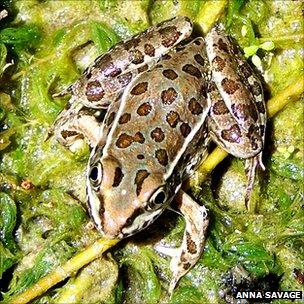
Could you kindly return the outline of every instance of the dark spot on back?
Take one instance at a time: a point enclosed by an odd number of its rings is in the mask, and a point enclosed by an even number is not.
[[[178,94],[177,94],[176,90],[172,87],[171,87],[166,90],[163,90],[161,93],[161,97],[162,101],[165,105],[169,105],[173,103],[177,97]]]
[[[151,131],[151,135],[150,133],[152,139],[156,142],[162,142],[164,140],[165,136],[165,135],[161,128],[158,127]]]
[[[188,123],[185,123],[183,122],[180,127],[180,130],[183,136],[183,137],[187,137],[191,131],[191,128]]]
[[[159,149],[155,151],[155,156],[160,164],[163,166],[166,166],[168,163],[168,156],[166,150],[163,149]]]
[[[93,101],[99,101],[104,95],[105,94],[103,89],[99,81],[95,80],[96,81],[89,82],[86,87],[86,96],[88,100],[92,102]]]
[[[215,81],[211,81],[208,85],[207,90],[208,93],[212,92],[217,91],[217,87],[215,83],[213,82]]]
[[[162,54],[161,60],[167,60],[171,59],[171,56],[168,54],[164,54],[163,56]]]
[[[207,98],[207,93],[208,89],[207,84],[206,82],[203,82],[202,86],[201,84],[201,88],[200,92],[201,96],[203,96],[206,100]]]
[[[125,133],[124,133],[120,135],[116,142],[116,146],[119,148],[126,148],[130,146],[133,142],[133,137]]]
[[[149,44],[145,44],[144,46],[144,50],[145,54],[151,57],[154,57],[155,55],[155,47],[154,49],[153,45]]]
[[[106,53],[106,54],[100,56],[94,61],[93,68],[96,68],[102,71],[103,72],[108,69],[109,66],[113,65],[112,58],[110,54]]]
[[[260,85],[256,80],[252,85],[251,88],[252,91],[255,96],[258,96],[262,94],[262,89]]]
[[[140,143],[141,143],[141,144],[145,142],[145,139],[142,133],[141,132],[137,132],[134,136],[133,138],[135,142]]]
[[[265,114],[266,110],[265,108],[265,104],[261,101],[260,102],[256,102],[257,110],[258,108],[259,113]]]
[[[115,112],[111,112],[108,116],[106,120],[106,122],[107,126],[111,125],[115,117],[116,113]]]
[[[258,117],[256,110],[253,104],[243,105],[245,104],[232,104],[231,107],[232,112],[235,117],[240,120],[245,121],[249,118],[251,117],[254,121],[257,121]]]
[[[165,77],[171,80],[175,80],[178,76],[176,72],[174,70],[170,69],[167,69],[162,72]]]
[[[135,180],[134,182],[136,186],[136,194],[139,195],[142,188],[142,185],[144,181],[150,174],[147,170],[138,170],[136,174]]]
[[[199,54],[195,54],[194,57],[195,61],[201,65],[202,66],[204,66],[205,63],[203,57]]]
[[[120,68],[116,67],[113,65],[113,68],[110,70],[109,70],[107,75],[113,77],[115,77],[119,75],[120,73],[121,75],[122,70]]]
[[[123,71],[115,65],[112,60],[112,58],[110,54],[105,54],[105,55],[100,57],[100,59],[97,59],[94,65],[94,68],[98,68],[102,74],[106,77],[110,77],[108,76],[114,77],[118,75]]]
[[[203,76],[202,75],[198,68],[197,68],[194,66],[190,64],[187,64],[183,66],[182,70],[188,74],[190,74],[190,75],[195,77],[199,79]]]
[[[263,136],[265,132],[265,125],[260,125],[260,136]]]
[[[184,270],[188,270],[191,266],[191,263],[189,262],[185,263],[183,263],[183,268]]]
[[[231,94],[230,95],[235,93],[239,88],[239,87],[238,83],[231,79],[225,78],[221,81],[221,84],[224,90],[227,94]]]
[[[120,183],[124,175],[122,172],[121,168],[120,167],[116,167],[115,171],[113,185],[111,186],[115,187],[119,186]]]
[[[224,140],[229,142],[232,143],[239,143],[241,139],[241,132],[239,126],[236,124],[231,127],[231,128],[224,130],[221,132],[221,136]]]
[[[189,111],[194,115],[198,115],[202,113],[203,112],[203,108],[195,98],[191,98],[189,102],[188,107]]]
[[[180,52],[184,50],[185,50],[185,46],[183,45],[179,45],[181,44],[177,45],[175,50],[177,51],[175,52]]]
[[[124,124],[130,121],[131,117],[131,114],[129,113],[124,113],[119,119],[119,124]]]
[[[166,120],[170,126],[170,127],[175,128],[179,121],[180,120],[179,115],[178,113],[174,111],[170,111],[166,116]]]
[[[139,64],[144,62],[144,55],[141,53],[142,52],[136,49],[132,49],[134,50],[128,51],[130,52],[129,56],[129,60],[134,64]]]
[[[147,70],[148,70],[148,65],[146,64],[138,68],[138,72],[141,73]]]
[[[179,38],[181,34],[177,29],[176,26],[167,26],[167,27],[159,29],[159,33],[161,34],[162,44],[167,48],[175,44],[176,42]]]
[[[225,66],[225,60],[224,60],[219,56],[215,56],[213,60],[212,61],[213,69],[214,67],[215,71],[219,71],[219,72],[223,70]]]
[[[250,78],[248,77],[252,76],[252,71],[251,71],[249,66],[247,66],[249,65],[245,63],[245,64],[240,65],[239,68],[241,74],[243,74],[246,78]]]
[[[197,247],[195,243],[192,239],[190,234],[187,231],[186,233],[186,237],[187,249],[190,254],[196,254],[197,252]]]
[[[146,157],[142,154],[138,154],[137,157],[137,159],[142,160]]]
[[[148,87],[148,82],[143,82],[141,83],[140,83],[133,87],[130,93],[133,95],[140,95],[146,92]]]
[[[121,76],[117,76],[119,77],[117,78],[120,84],[122,84],[123,88],[124,87],[128,84],[129,84],[132,79],[132,74],[133,73],[129,72],[128,73],[120,75]]]
[[[142,104],[138,107],[137,112],[137,114],[141,116],[145,116],[149,114],[152,109],[152,106],[147,102]]]
[[[222,38],[220,38],[218,42],[218,46],[219,50],[221,50],[225,52],[225,53],[229,53],[228,45],[224,42]]]
[[[229,110],[223,100],[219,100],[221,101],[217,101],[212,107],[212,111],[215,115],[219,115],[228,114],[229,112]]]
[[[123,45],[124,49],[128,51],[132,48],[134,48],[138,46],[141,40],[138,38],[134,38],[134,37],[129,40],[123,43]]]

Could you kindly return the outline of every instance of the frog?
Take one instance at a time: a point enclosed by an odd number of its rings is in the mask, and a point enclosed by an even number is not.
[[[191,176],[208,154],[208,148],[212,140],[229,153],[245,160],[245,170],[248,181],[245,197],[247,203],[253,187],[256,168],[265,169],[261,158],[265,140],[266,113],[262,82],[256,72],[245,59],[240,49],[224,31],[220,25],[214,26],[205,37],[192,37],[193,25],[189,17],[177,16],[149,28],[145,31],[122,41],[100,56],[85,70],[80,78],[63,92],[57,95],[72,94],[67,105],[57,118],[50,132],[64,146],[71,147],[80,140],[86,139],[92,148],[88,162],[86,187],[88,212],[97,229],[105,237],[123,239],[129,237],[151,225],[166,209],[174,210],[184,217],[186,224],[181,246],[170,251],[172,276],[169,288],[171,293],[178,282],[197,262],[203,253],[209,221],[207,208],[181,189],[183,182]]]

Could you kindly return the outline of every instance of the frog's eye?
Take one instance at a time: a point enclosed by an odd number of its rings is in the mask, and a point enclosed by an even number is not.
[[[162,206],[164,205],[164,204],[167,200],[167,195],[165,191],[164,187],[160,187],[153,193],[149,200],[147,207],[148,210],[154,210],[158,209]]]
[[[100,185],[102,178],[102,168],[100,163],[98,163],[96,164],[90,168],[89,177],[91,184],[94,187],[96,187]]]

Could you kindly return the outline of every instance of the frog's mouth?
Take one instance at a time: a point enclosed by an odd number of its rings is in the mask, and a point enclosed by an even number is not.
[[[97,229],[105,236],[113,238],[117,238],[122,239],[137,233],[149,226],[153,222],[160,216],[164,209],[162,208],[156,209],[158,210],[149,211],[144,208],[136,208],[127,219],[123,225],[123,220],[119,218],[119,215],[108,214],[103,208],[104,199],[100,192],[93,191],[89,184],[87,188],[88,208],[89,212],[92,219]]]
[[[121,234],[120,236],[124,238],[130,236],[139,232],[147,227],[155,221],[160,215],[163,211],[163,209],[159,209],[152,212],[147,212],[147,211],[143,209],[140,211],[135,212],[133,216],[134,220],[130,223],[127,223],[121,230]]]

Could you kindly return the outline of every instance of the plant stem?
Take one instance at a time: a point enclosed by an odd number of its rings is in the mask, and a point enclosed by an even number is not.
[[[211,1],[207,1],[203,4],[201,6],[195,21],[199,26],[201,31],[205,34],[206,34],[217,21],[224,12],[227,6],[227,0],[209,0]]]
[[[85,265],[91,262],[102,255],[107,250],[117,244],[118,240],[99,239],[89,247],[72,258],[63,265],[44,277],[37,282],[29,289],[18,295],[9,302],[12,304],[24,304],[41,295],[59,282],[72,275]],[[301,76],[297,81],[269,100],[267,104],[268,118],[272,117],[285,107],[287,104],[293,100],[297,100],[304,91],[304,76]],[[199,183],[203,182],[207,176],[229,153],[218,147],[217,146],[201,165],[198,170],[202,175],[199,181]],[[191,185],[193,180],[189,180]]]
[[[67,261],[64,265],[58,267],[53,271],[44,277],[38,280],[32,287],[13,298],[9,303],[14,304],[23,304],[27,303],[46,292],[49,289],[66,278],[69,277],[75,273],[85,265],[86,265],[102,255],[105,251],[114,246],[119,240],[113,239],[104,239],[104,238],[96,241],[90,246]]]

